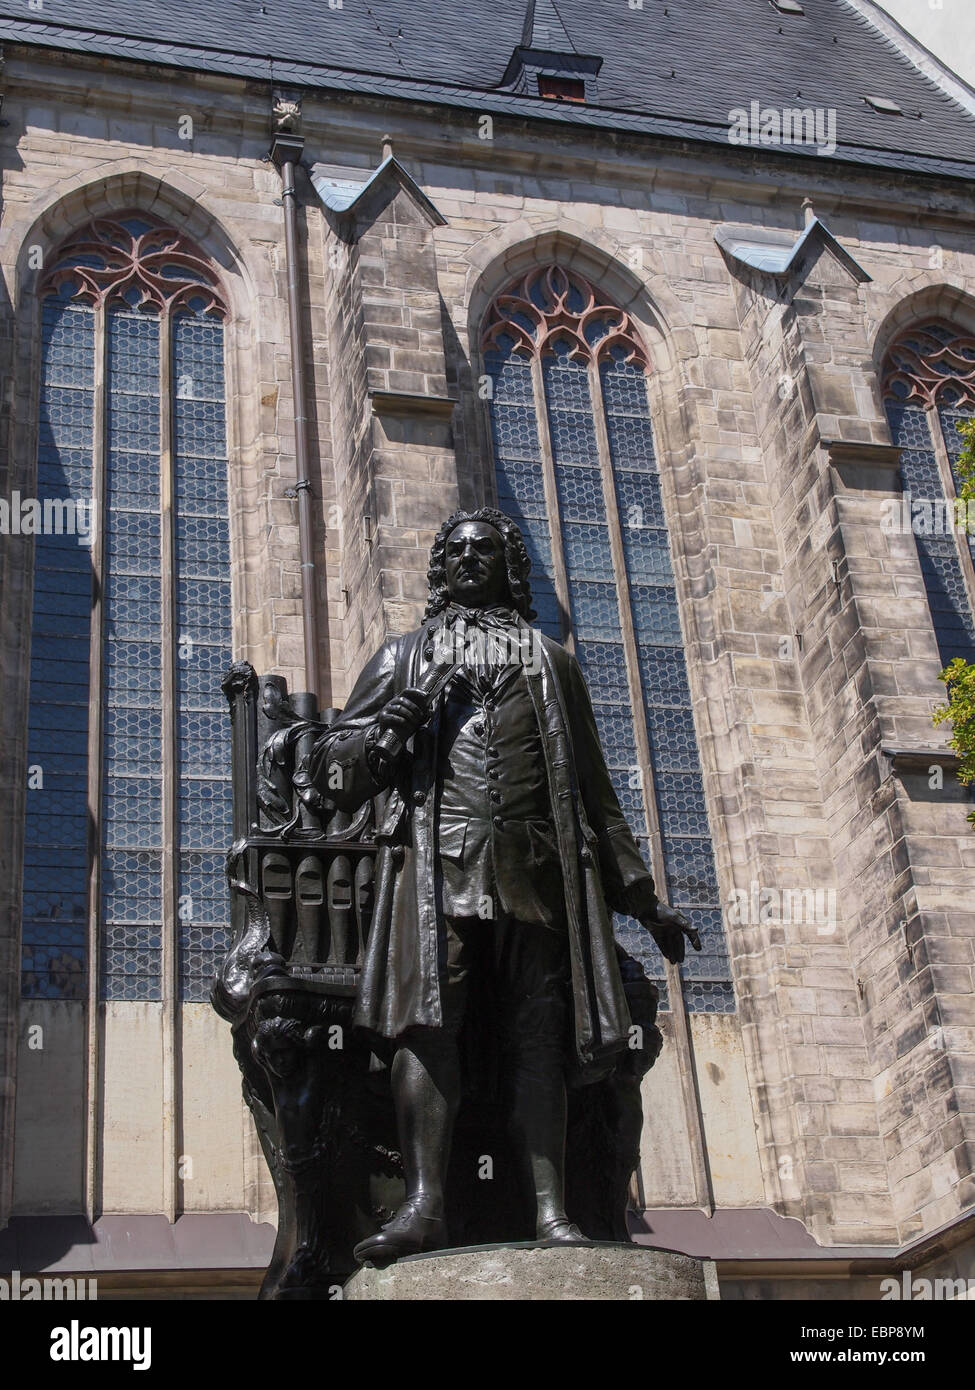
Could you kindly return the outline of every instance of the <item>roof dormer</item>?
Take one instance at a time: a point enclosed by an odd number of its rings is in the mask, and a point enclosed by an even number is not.
[[[500,83],[500,89],[515,94],[552,100],[596,103],[598,99],[597,76],[604,60],[600,57],[578,52],[552,0],[529,0],[521,43],[514,51]]]

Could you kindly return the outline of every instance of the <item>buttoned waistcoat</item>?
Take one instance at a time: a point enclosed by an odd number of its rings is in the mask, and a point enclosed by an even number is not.
[[[499,669],[490,683],[460,677],[449,689],[441,715],[438,742],[435,837],[438,904],[446,917],[492,919],[504,916],[526,924],[539,924],[559,929],[564,925],[563,889],[544,748],[525,671],[521,664],[506,664]]]

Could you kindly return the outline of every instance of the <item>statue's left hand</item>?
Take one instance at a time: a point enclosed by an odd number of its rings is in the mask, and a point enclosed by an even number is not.
[[[658,947],[667,960],[675,964],[681,963],[685,957],[685,937],[696,951],[702,950],[699,932],[691,926],[689,919],[676,909],[664,903],[658,901],[652,918],[643,919],[643,925],[651,932]]]

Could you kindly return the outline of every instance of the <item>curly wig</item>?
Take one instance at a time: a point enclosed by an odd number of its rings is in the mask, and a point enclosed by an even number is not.
[[[446,545],[449,534],[459,525],[466,522],[483,522],[492,526],[500,535],[503,541],[510,601],[516,612],[523,618],[529,621],[537,616],[532,606],[529,579],[531,564],[520,529],[512,520],[496,509],[485,507],[470,512],[460,511],[452,515],[441,527],[433,544],[427,576],[430,596],[424,616],[424,622],[436,617],[450,604],[446,575]]]

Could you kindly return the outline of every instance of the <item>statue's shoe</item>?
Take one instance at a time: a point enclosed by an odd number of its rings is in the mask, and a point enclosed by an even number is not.
[[[379,1232],[357,1244],[353,1251],[354,1257],[359,1263],[383,1267],[405,1256],[433,1251],[444,1248],[447,1240],[446,1224],[443,1218],[425,1216],[407,1201]]]
[[[538,1242],[575,1244],[580,1243],[590,1243],[575,1224],[569,1221],[567,1217],[559,1217],[548,1221],[538,1228],[537,1237]]]

